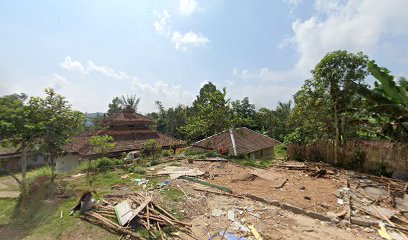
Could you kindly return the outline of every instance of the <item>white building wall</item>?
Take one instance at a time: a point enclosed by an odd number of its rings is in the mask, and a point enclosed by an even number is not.
[[[78,167],[81,161],[79,156],[76,154],[69,153],[56,159],[56,171],[63,172],[70,171]]]

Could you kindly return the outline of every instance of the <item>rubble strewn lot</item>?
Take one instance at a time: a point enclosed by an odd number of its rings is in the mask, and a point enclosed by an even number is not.
[[[189,228],[180,228],[171,223],[174,227],[171,231],[154,233],[152,229],[148,229],[151,234],[164,239],[223,239],[296,239],[379,239],[383,236],[398,239],[404,239],[408,222],[404,214],[406,210],[405,196],[406,186],[404,182],[334,168],[326,164],[289,162],[275,165],[267,169],[257,169],[224,161],[200,161],[182,160],[176,163],[162,164],[149,169],[143,182],[141,191],[130,193],[125,185],[116,187],[117,192],[123,194],[121,199],[134,199],[129,195],[140,196],[151,196],[154,203],[169,209],[168,218],[185,223],[190,223]],[[135,216],[135,221],[147,229],[146,207],[142,216]],[[160,183],[155,186],[149,185],[149,176]],[[166,227],[170,222],[159,222],[157,226]],[[116,219],[115,215],[107,214],[108,218]],[[179,194],[175,197],[171,194],[175,191]],[[141,200],[133,202],[141,204]],[[181,216],[181,220],[173,216]],[[383,223],[381,228],[378,222]]]
[[[156,166],[143,168],[143,173],[134,173],[123,170],[110,171],[109,176],[114,179],[113,184],[106,186],[98,182],[93,185],[95,192],[82,193],[81,197],[75,196],[78,204],[70,200],[70,207],[73,207],[73,217],[61,212],[61,219],[77,219],[77,224],[58,238],[64,239],[106,235],[97,231],[91,234],[80,227],[86,223],[124,238],[137,239],[405,239],[408,232],[408,218],[404,215],[408,212],[407,183],[402,181],[339,169],[320,163],[278,162],[265,170],[241,165],[235,162],[218,160],[204,161],[181,159],[162,163]],[[71,184],[85,180],[85,174],[75,174],[64,178]]]

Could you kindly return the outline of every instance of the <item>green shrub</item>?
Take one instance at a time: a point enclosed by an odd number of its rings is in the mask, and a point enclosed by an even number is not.
[[[38,168],[32,171],[28,172],[27,177],[27,183],[29,184],[33,182],[39,177],[47,177],[51,178],[52,172],[51,168],[48,166],[45,166]]]
[[[151,139],[146,142],[142,151],[142,153],[144,156],[151,157],[154,159],[159,155],[160,155],[162,151],[162,147],[161,146],[157,144],[156,140],[152,139]]]
[[[161,157],[168,157],[172,156],[173,152],[174,151],[168,150],[163,150],[161,153]]]

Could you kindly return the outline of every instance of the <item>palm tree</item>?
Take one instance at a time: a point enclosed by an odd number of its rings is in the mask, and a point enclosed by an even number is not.
[[[122,108],[123,109],[128,110],[132,110],[136,112],[138,110],[138,106],[140,101],[140,98],[137,98],[136,95],[126,95],[126,97],[123,95],[122,95],[120,100],[120,104]]]

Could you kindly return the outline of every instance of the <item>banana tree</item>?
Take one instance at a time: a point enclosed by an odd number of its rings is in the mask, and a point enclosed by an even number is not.
[[[373,106],[367,109],[375,121],[381,126],[379,134],[386,138],[401,141],[408,141],[408,81],[404,78],[400,78],[398,82],[393,75],[391,75],[388,69],[379,66],[373,61],[368,62],[368,69],[372,76],[376,79],[374,87],[372,90],[365,87],[361,87],[359,92],[371,102]]]

